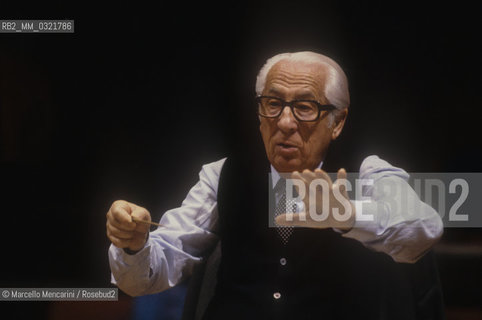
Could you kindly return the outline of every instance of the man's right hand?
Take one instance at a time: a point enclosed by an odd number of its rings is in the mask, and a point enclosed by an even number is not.
[[[107,220],[106,224],[107,236],[116,247],[124,249],[129,249],[133,251],[138,251],[143,248],[147,239],[149,231],[149,225],[144,223],[137,223],[133,222],[132,217],[136,218],[140,220],[151,221],[150,213],[144,208],[122,200],[117,200],[112,205],[106,215]]]

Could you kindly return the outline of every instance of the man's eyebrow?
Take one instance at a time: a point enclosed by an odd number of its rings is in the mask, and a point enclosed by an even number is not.
[[[314,100],[316,99],[314,94],[312,92],[308,91],[301,91],[301,92],[296,94],[296,99],[298,100],[302,100],[306,99],[310,100]],[[268,89],[267,93],[276,96],[283,96],[284,94],[284,92],[275,87],[272,87]]]
[[[269,89],[267,93],[272,94],[278,96],[282,95],[282,91],[274,87],[273,87],[269,88]]]
[[[305,99],[314,100],[316,99],[312,92],[306,91],[305,91],[298,94],[297,92],[296,97],[296,99],[301,99],[299,100]]]

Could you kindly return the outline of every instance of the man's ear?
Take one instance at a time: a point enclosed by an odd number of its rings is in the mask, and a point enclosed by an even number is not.
[[[344,124],[348,114],[348,110],[346,107],[346,109],[339,111],[334,114],[335,120],[333,124],[332,139],[333,140],[337,139],[337,138],[341,133],[344,126]]]

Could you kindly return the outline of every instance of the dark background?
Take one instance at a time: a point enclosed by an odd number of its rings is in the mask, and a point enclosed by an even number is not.
[[[111,4],[65,4],[57,2],[0,6],[0,19],[75,19],[75,34],[0,34],[0,119],[1,245],[0,287],[110,287],[110,274],[107,257],[108,241],[105,235],[105,214],[113,200],[125,199],[148,208],[154,219],[159,219],[164,211],[180,204],[195,181],[202,164],[223,158],[232,148],[248,148],[238,137],[257,135],[253,100],[256,72],[268,57],[286,51],[311,50],[327,54],[339,62],[349,78],[352,103],[348,121],[340,138],[332,147],[326,161],[355,172],[366,155],[375,154],[410,172],[482,172],[479,114],[481,99],[480,5],[400,2],[363,4],[354,2],[295,3],[191,4],[183,2],[158,4],[118,2]],[[442,249],[439,254],[441,276],[448,308],[481,308],[480,275],[481,255],[458,257],[444,254]],[[482,243],[482,232],[478,229],[450,230],[446,232],[442,243],[460,245]],[[49,303],[11,303],[17,313],[48,314]]]

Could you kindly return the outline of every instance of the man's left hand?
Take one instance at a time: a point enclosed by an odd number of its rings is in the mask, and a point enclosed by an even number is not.
[[[305,190],[303,200],[305,207],[305,212],[290,214],[282,214],[276,218],[276,224],[284,226],[296,226],[314,228],[335,228],[347,232],[352,228],[355,222],[355,207],[349,199],[346,186],[347,182],[345,169],[340,169],[337,174],[337,180],[333,183],[331,179],[326,172],[320,169],[316,169],[315,171],[305,170],[301,173],[296,171],[291,174],[291,179],[301,180]],[[310,197],[310,186],[313,182],[312,192]],[[298,186],[295,184],[299,195],[301,194]],[[316,189],[313,188],[316,184]]]

